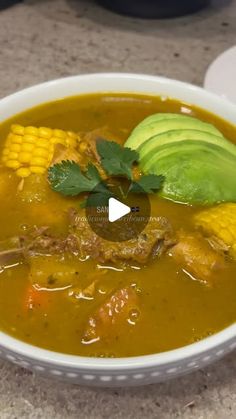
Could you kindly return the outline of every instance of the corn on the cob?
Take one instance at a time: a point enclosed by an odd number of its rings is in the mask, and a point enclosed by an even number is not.
[[[230,254],[236,259],[236,203],[225,203],[199,213],[195,217],[196,225],[201,227],[208,235],[213,235],[222,241],[228,246]]]
[[[62,144],[67,147],[75,149],[78,142],[78,136],[74,132],[42,127],[38,128],[32,126],[24,127],[20,125],[12,125],[3,150],[2,157],[2,162],[6,167],[14,169],[19,177],[23,178],[28,177],[31,173],[42,174],[47,170],[53,158],[54,148],[56,144]]]

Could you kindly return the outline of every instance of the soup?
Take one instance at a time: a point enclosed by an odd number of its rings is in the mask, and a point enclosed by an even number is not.
[[[218,331],[236,321],[236,270],[234,237],[227,220],[235,217],[234,203],[205,204],[200,202],[192,203],[180,202],[160,193],[147,193],[150,206],[150,220],[139,235],[128,240],[108,240],[97,236],[87,221],[84,203],[88,189],[72,194],[65,195],[55,182],[54,189],[48,180],[48,168],[63,162],[73,162],[83,168],[92,161],[99,172],[100,164],[96,149],[98,139],[113,140],[122,148],[134,127],[147,117],[154,114],[173,114],[186,115],[211,124],[233,143],[236,143],[236,128],[217,117],[198,108],[171,99],[134,94],[111,94],[106,93],[72,97],[41,105],[17,115],[1,124],[0,129],[1,150],[3,161],[0,170],[0,193],[1,197],[0,218],[1,229],[0,234],[0,329],[16,338],[40,347],[60,352],[85,356],[112,357],[134,356],[162,352],[195,342]],[[137,183],[140,178],[140,167],[135,163],[133,169]],[[218,219],[226,221],[218,228]],[[110,156],[108,164],[116,158]],[[51,171],[51,178],[55,179],[55,173]],[[102,170],[101,179],[106,179]],[[34,127],[48,127],[40,130]]]

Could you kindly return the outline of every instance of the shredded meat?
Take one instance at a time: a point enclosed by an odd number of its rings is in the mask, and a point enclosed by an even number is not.
[[[49,254],[47,255],[55,254],[59,254],[67,252],[77,254],[78,250],[77,247],[77,243],[73,237],[69,236],[65,238],[52,235],[49,228],[45,226],[39,228],[35,227],[27,234],[20,236],[20,246],[23,250],[26,257],[31,256],[43,254]]]
[[[208,241],[203,238],[200,234],[196,233],[188,233],[181,231],[178,235],[178,243],[168,251],[169,255],[173,257],[175,261],[187,271],[191,275],[196,279],[210,284],[213,278],[215,272],[223,268],[225,264],[224,257],[219,253],[214,250],[210,245]]]
[[[137,309],[139,301],[138,302],[138,297],[134,289],[131,286],[117,290],[114,294],[113,294],[107,298],[107,299],[90,317],[84,331],[83,335],[83,339],[84,343],[91,341],[97,340],[111,333],[113,328],[123,322],[127,321],[130,313],[132,309]]]
[[[84,134],[82,132],[80,135],[83,141],[87,143],[88,147],[88,155],[94,159],[98,162],[100,161],[99,155],[98,155],[96,147],[96,144],[99,139],[104,139],[108,141],[115,141],[119,143],[121,142],[119,138],[112,133],[105,125],[104,127],[96,129],[93,130]]]
[[[74,149],[70,147],[65,147],[64,145],[60,144],[56,144],[55,146],[54,153],[51,165],[53,165],[62,162],[63,160],[67,160],[74,161],[77,163],[80,163],[80,154]]]
[[[100,159],[96,149],[97,145],[97,141],[101,139],[111,140],[115,141],[119,143],[120,139],[115,136],[105,127],[97,129],[90,132],[84,133],[79,134],[80,141],[76,149],[71,147],[67,147],[61,144],[56,144],[55,147],[51,165],[55,164],[60,163],[65,160],[69,160],[78,163],[84,171],[87,167],[88,163],[94,164],[97,168],[102,178],[106,177],[105,173],[102,168],[100,164]]]
[[[24,251],[24,255],[45,254],[58,254],[68,252],[84,258],[90,257],[101,262],[112,262],[133,261],[144,265],[149,259],[158,257],[176,242],[172,229],[167,219],[162,216],[150,221],[142,233],[136,238],[123,242],[110,242],[98,236],[90,227],[84,217],[80,217],[78,213],[75,209],[70,209],[70,234],[65,237],[52,236],[48,227],[35,228],[29,233],[20,237],[20,246]]]
[[[172,229],[168,220],[164,217],[157,217],[156,219],[150,220],[143,232],[136,238],[121,242],[110,242],[101,238],[93,232],[88,223],[84,218],[80,217],[76,210],[71,209],[70,214],[70,219],[72,231],[71,237],[77,240],[77,244],[79,252],[84,257],[89,256],[94,259],[104,262],[133,261],[142,264],[146,263],[151,258],[159,256],[175,243],[175,240]]]

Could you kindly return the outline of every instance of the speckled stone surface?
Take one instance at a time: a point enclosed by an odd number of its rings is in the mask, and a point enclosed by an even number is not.
[[[236,43],[236,2],[218,0],[213,3],[212,7],[193,16],[163,21],[150,21],[121,17],[99,7],[91,0],[27,0],[18,5],[0,13],[0,97],[36,83],[59,77],[87,72],[118,71],[141,72],[168,76],[201,85],[208,65],[219,53]],[[90,389],[44,379],[30,372],[5,362],[0,362],[0,419],[20,418],[45,419],[73,418],[98,419],[128,418],[142,419],[147,418],[170,419],[174,418],[219,419],[236,418],[236,358],[234,353],[216,364],[203,370],[176,380],[161,384],[131,389]]]

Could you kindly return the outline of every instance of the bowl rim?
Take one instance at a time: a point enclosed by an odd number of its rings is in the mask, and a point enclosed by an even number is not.
[[[63,77],[36,84],[19,90],[4,97],[0,98],[0,107],[4,106],[8,106],[12,103],[16,102],[18,104],[29,96],[34,93],[39,95],[42,90],[46,92],[47,90],[52,91],[56,85],[71,84],[81,81],[81,84],[86,83],[107,81],[112,82],[119,80],[126,82],[130,81],[157,83],[165,89],[168,87],[176,89],[177,92],[183,91],[187,91],[193,95],[195,95],[194,101],[186,104],[193,104],[204,109],[204,105],[198,105],[196,101],[206,99],[210,107],[214,104],[215,109],[221,109],[221,112],[209,110],[220,117],[227,120],[232,124],[236,126],[236,104],[228,99],[207,90],[202,87],[189,83],[161,76],[151,75],[139,73],[115,72],[99,72],[97,73],[88,73]],[[104,89],[96,88],[91,91],[87,91],[79,93],[60,95],[55,95],[55,97],[48,100],[41,100],[34,105],[28,105],[15,113],[11,112],[10,116],[1,118],[1,113],[0,116],[0,122],[6,120],[19,113],[38,104],[41,104],[71,96],[76,96],[82,94],[87,94],[100,92],[105,93],[125,93],[142,94],[150,96],[157,94],[142,89],[141,85],[133,90],[121,89]],[[178,99],[178,94],[174,95],[163,92],[160,90],[158,94]],[[223,105],[227,107],[227,112],[222,112]]]
[[[198,359],[215,349],[219,352],[219,348],[227,344],[227,347],[230,347],[230,342],[236,337],[236,322],[221,331],[194,343],[171,350],[153,354],[129,357],[111,358],[88,357],[63,353],[45,349],[34,345],[29,344],[13,337],[4,332],[0,332],[0,348],[13,353],[17,356],[24,357],[39,363],[65,368],[86,369],[94,372],[127,370],[133,368],[139,368],[144,369],[175,364],[183,361],[187,362],[193,358]],[[234,343],[232,349],[236,347]]]
[[[236,322],[231,325],[216,333],[197,342],[168,351],[147,355],[129,357],[113,358],[88,357],[63,353],[45,349],[25,342],[10,335],[0,330],[0,350],[2,349],[37,362],[57,367],[78,369],[96,372],[127,370],[134,368],[144,369],[174,364],[178,362],[200,357],[214,349],[218,351],[220,347],[236,347],[230,343],[236,339]],[[213,93],[207,91],[200,87],[191,84],[176,80],[152,75],[133,73],[123,73],[114,72],[110,73],[94,73],[77,75],[56,79],[31,86],[0,99],[0,107],[16,102],[20,99],[24,100],[28,95],[39,92],[42,89],[50,88],[62,83],[67,83],[80,81],[99,80],[109,79],[113,81],[118,79],[123,80],[150,81],[164,86],[167,85],[180,89],[191,91],[194,96],[196,94],[209,100],[209,102],[214,103],[220,108],[226,106],[231,114],[231,124],[234,115],[236,119],[236,106],[231,102]],[[104,89],[99,89],[94,91],[94,93],[99,92],[107,93]],[[137,88],[133,93],[142,93],[142,89]],[[13,113],[8,117],[3,119],[4,121],[17,113]],[[113,93],[123,91],[114,89]],[[71,94],[60,97],[62,98],[71,96]],[[45,103],[48,101],[41,101],[38,103]],[[28,105],[25,109],[32,107]],[[111,93],[113,90],[107,90]]]

